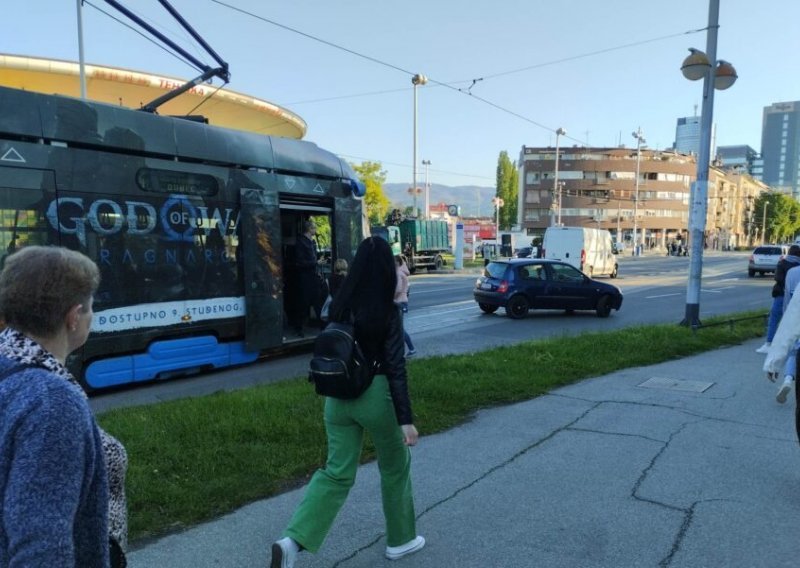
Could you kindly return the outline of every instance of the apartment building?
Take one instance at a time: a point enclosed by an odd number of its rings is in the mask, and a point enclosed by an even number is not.
[[[696,174],[696,160],[694,156],[675,152],[643,149],[637,154],[636,148],[594,148],[576,147],[559,149],[558,171],[556,176],[556,149],[551,147],[522,147],[520,155],[520,227],[533,235],[543,234],[546,227],[560,223],[566,226],[583,226],[609,229],[618,241],[632,243],[634,226],[639,236],[638,242],[649,248],[664,247],[673,240],[687,240],[689,207],[692,184]],[[752,201],[767,187],[744,172],[732,172],[712,167],[709,176],[709,206],[706,225],[707,245],[720,247],[745,246],[752,242],[753,226],[747,227],[748,220],[752,221]]]

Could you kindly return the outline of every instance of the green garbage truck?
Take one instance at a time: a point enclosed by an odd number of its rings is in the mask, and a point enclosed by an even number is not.
[[[443,254],[451,252],[450,241],[450,227],[446,221],[436,220],[424,220],[408,218],[399,221],[398,223],[371,227],[371,234],[386,239],[392,247],[394,254],[402,254],[407,257],[409,269],[412,274],[418,269],[439,270],[446,264]]]

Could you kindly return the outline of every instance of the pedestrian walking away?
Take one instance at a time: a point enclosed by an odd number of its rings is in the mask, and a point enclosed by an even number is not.
[[[403,342],[402,316],[393,301],[397,278],[394,259],[388,242],[379,237],[369,237],[360,244],[348,273],[330,306],[330,320],[336,322],[353,322],[356,338],[367,360],[377,363],[377,373],[361,396],[354,399],[325,398],[324,419],[328,448],[327,463],[314,474],[282,537],[272,544],[270,568],[293,568],[301,551],[317,552],[322,545],[355,480],[361,454],[364,432],[368,432],[375,446],[381,481],[382,504],[386,526],[386,557],[393,561],[423,549],[426,540],[417,534],[411,479],[411,447],[418,442],[408,391]]]
[[[771,291],[773,302],[769,313],[767,325],[767,333],[765,343],[756,350],[759,353],[767,353],[784,310],[785,282],[788,271],[795,267],[800,266],[800,245],[792,245],[789,249],[787,255],[778,262],[774,277],[775,283]]]
[[[0,278],[0,314],[6,326],[0,335],[0,463],[0,494],[2,509],[0,528],[0,566],[37,566],[124,567],[127,542],[127,517],[124,484],[127,459],[123,445],[97,426],[81,386],[64,365],[68,355],[85,344],[93,318],[93,297],[99,287],[100,275],[96,264],[81,253],[58,247],[26,246],[6,258]]]
[[[400,308],[403,318],[408,312],[409,288],[409,280],[410,272],[404,255],[395,255],[397,279],[397,285],[395,290],[394,301]],[[410,336],[403,325],[404,342],[408,350],[406,356],[412,356],[416,354],[416,350]]]
[[[782,373],[783,380],[776,395],[776,402],[784,404],[795,383],[797,367],[797,354],[800,347],[800,341],[795,341],[787,356]],[[800,264],[788,270],[785,275],[783,305],[784,311],[788,306],[800,282]]]
[[[800,293],[793,293],[787,304],[786,309],[781,319],[772,342],[767,353],[763,368],[769,380],[773,382],[783,374],[785,383],[788,372],[796,373],[796,356],[793,352],[799,344],[800,336]],[[800,395],[795,388],[795,396],[797,403],[795,410],[795,423],[798,440],[800,442]],[[787,276],[787,287],[800,273],[800,266],[790,270]],[[791,388],[791,382],[786,390],[782,384],[777,397],[779,402],[783,402]],[[789,360],[795,358],[794,362]]]

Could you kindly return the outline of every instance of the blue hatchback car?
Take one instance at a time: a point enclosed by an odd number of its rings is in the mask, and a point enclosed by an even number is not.
[[[620,310],[623,298],[620,289],[613,285],[593,280],[571,265],[560,261],[540,259],[507,259],[490,262],[484,269],[484,273],[475,283],[474,298],[483,312],[493,313],[502,306],[509,317],[516,319],[525,317],[530,309],[556,309],[571,312],[577,310],[595,310],[598,317],[608,317],[612,310]]]

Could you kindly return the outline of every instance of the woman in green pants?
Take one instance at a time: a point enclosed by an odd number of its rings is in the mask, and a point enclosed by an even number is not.
[[[386,524],[386,558],[396,560],[421,549],[426,541],[417,534],[410,471],[410,447],[418,441],[408,393],[404,354],[402,318],[393,301],[396,284],[395,262],[388,242],[378,237],[369,237],[360,244],[350,270],[330,308],[330,321],[354,321],[356,337],[367,359],[378,363],[378,371],[371,384],[359,398],[347,400],[326,397],[324,415],[328,444],[328,455],[325,467],[315,473],[282,538],[272,545],[271,568],[292,568],[301,549],[315,552],[319,549],[354,483],[361,453],[364,430],[368,431],[375,445],[381,480],[382,503]]]

